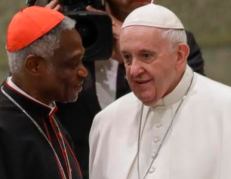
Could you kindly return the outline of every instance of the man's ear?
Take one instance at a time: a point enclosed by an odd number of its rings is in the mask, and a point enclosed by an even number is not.
[[[43,72],[41,66],[43,66],[44,60],[43,58],[32,54],[31,54],[27,56],[25,61],[24,64],[25,69],[27,72],[28,73],[34,76],[37,76],[42,74]]]
[[[187,65],[187,59],[190,51],[189,46],[185,43],[180,43],[178,47],[178,51],[177,66],[178,70],[184,70],[185,68],[186,63]]]

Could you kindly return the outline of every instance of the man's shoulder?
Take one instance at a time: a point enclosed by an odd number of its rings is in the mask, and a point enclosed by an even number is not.
[[[16,106],[7,98],[0,92],[0,126],[8,126],[9,128],[14,127],[11,125],[15,125],[18,123],[13,119],[18,119],[20,125],[20,120],[23,115],[23,114],[17,106]]]
[[[207,90],[213,90],[217,92],[216,90],[219,89],[223,91],[231,92],[231,87],[227,85],[220,82],[214,80],[210,78],[203,76],[199,74],[195,73],[197,75],[198,83],[198,84],[207,88]],[[210,87],[209,89],[206,87]]]
[[[137,97],[135,96],[133,92],[131,92],[121,97],[106,107],[102,112],[105,111],[105,112],[113,110],[113,111],[117,110],[121,111],[122,110],[123,112],[123,109],[128,109],[132,108],[138,104],[141,103]]]
[[[224,99],[225,101],[229,100],[227,101],[231,100],[231,87],[227,85],[221,83],[212,79],[205,77],[201,75],[197,74],[197,85],[196,83],[195,89],[200,93],[206,96],[210,96],[210,97],[214,96],[214,98],[218,99]]]
[[[142,104],[136,96],[131,92],[127,94],[118,99],[109,105],[104,109],[97,114],[94,120],[98,120],[103,121],[110,119],[110,121],[122,119],[128,115],[133,115],[138,108],[139,110],[140,105]]]

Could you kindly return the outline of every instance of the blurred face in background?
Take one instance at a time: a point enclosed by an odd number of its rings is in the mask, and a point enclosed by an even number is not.
[[[135,9],[142,6],[149,4],[152,1],[150,0],[108,0],[106,1],[112,14],[113,15],[118,19],[123,22],[124,20],[127,16],[130,13]]]

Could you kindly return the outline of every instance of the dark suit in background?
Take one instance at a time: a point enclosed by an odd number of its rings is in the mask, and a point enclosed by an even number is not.
[[[94,62],[89,63],[83,63],[88,70],[88,76],[85,81],[82,92],[80,93],[77,101],[73,103],[61,104],[57,104],[58,108],[57,114],[65,128],[67,129],[71,136],[75,146],[75,153],[82,169],[84,179],[88,179],[88,168],[89,150],[88,141],[89,133],[94,116],[98,113],[101,109],[97,96],[96,92],[95,79],[95,69]],[[204,61],[199,47],[194,38],[192,33],[186,32],[187,36],[188,44],[190,48],[190,53],[188,59],[188,63],[194,71],[204,75]],[[129,86],[125,78],[125,69],[123,64],[119,64],[117,75],[117,80],[116,99],[130,92]]]

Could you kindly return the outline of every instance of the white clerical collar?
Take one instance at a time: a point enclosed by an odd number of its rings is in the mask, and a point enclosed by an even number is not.
[[[14,84],[12,80],[12,76],[8,77],[6,82],[8,85],[19,93],[36,102],[37,103],[38,103],[51,109],[51,113],[50,111],[51,114],[54,109],[55,109],[56,105],[54,102],[49,105],[46,105],[46,104],[39,101],[29,95],[22,90],[15,84]]]
[[[191,68],[187,65],[186,64],[186,69],[183,76],[178,84],[172,92],[167,95],[163,98],[158,101],[154,106],[154,107],[159,106],[168,106],[173,104],[182,99],[186,93],[188,89],[191,84],[191,81],[193,77],[193,73],[194,73]]]

